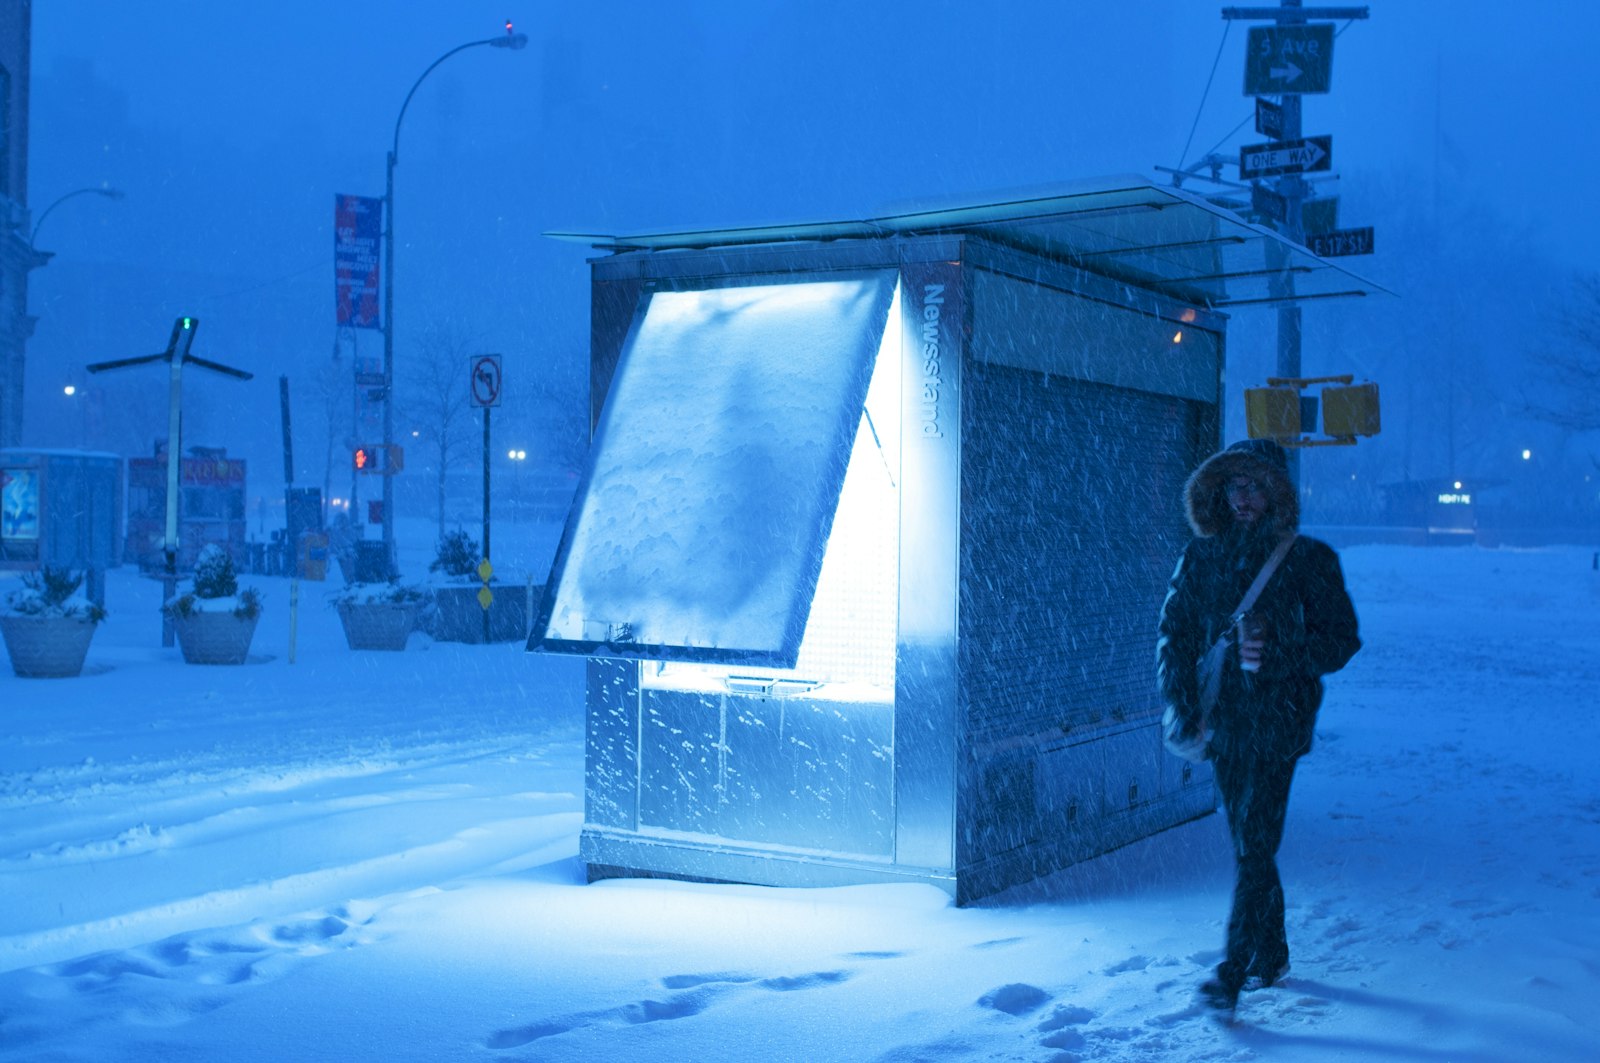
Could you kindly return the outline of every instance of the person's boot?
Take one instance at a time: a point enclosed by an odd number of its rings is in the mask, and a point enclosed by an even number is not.
[[[1199,995],[1202,1003],[1207,1007],[1218,1012],[1231,1014],[1235,1010],[1241,987],[1229,983],[1220,977],[1214,977],[1202,983],[1199,988]]]
[[[1253,964],[1247,973],[1247,977],[1243,989],[1247,991],[1272,987],[1290,972],[1290,966],[1287,959],[1280,964],[1272,965],[1261,965]]]

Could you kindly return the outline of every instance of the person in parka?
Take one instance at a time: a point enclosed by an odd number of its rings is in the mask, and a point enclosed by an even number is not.
[[[1323,691],[1322,676],[1341,669],[1360,648],[1357,620],[1335,551],[1322,541],[1298,535],[1242,623],[1232,617],[1258,573],[1284,536],[1297,536],[1300,509],[1283,448],[1269,440],[1243,440],[1210,457],[1188,478],[1183,499],[1194,535],[1172,575],[1159,620],[1157,667],[1159,691],[1184,730],[1196,735],[1202,729],[1195,664],[1230,626],[1244,633],[1231,650],[1210,720],[1206,748],[1234,847],[1236,877],[1224,956],[1213,977],[1200,987],[1205,1004],[1231,1011],[1246,983],[1271,985],[1289,970],[1284,898],[1275,858],[1282,838],[1291,782],[1298,758],[1309,751]]]

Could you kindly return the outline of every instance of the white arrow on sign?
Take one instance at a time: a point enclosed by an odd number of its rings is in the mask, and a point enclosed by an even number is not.
[[[1291,62],[1285,67],[1270,67],[1269,72],[1271,79],[1287,83],[1291,83],[1299,78],[1305,72],[1300,68]]]

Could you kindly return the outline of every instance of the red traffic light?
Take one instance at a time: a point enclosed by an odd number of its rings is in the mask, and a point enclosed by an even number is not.
[[[374,448],[368,447],[358,447],[353,450],[353,466],[356,471],[361,472],[373,471],[376,467],[376,454]]]

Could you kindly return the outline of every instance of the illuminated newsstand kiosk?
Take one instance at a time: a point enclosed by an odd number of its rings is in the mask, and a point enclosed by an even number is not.
[[[1179,496],[1188,473],[1219,444],[1224,317],[1213,308],[1272,300],[1271,275],[1294,269],[1301,298],[1358,290],[1360,280],[1207,202],[1133,176],[1068,188],[1048,197],[834,224],[582,240],[614,253],[592,261],[592,452],[555,560],[529,649],[587,656],[586,812],[579,853],[591,876],[648,875],[780,885],[934,882],[964,902],[1196,818],[1214,808],[1209,770],[1163,753],[1153,672],[1155,623],[1169,573],[1188,535]]]

